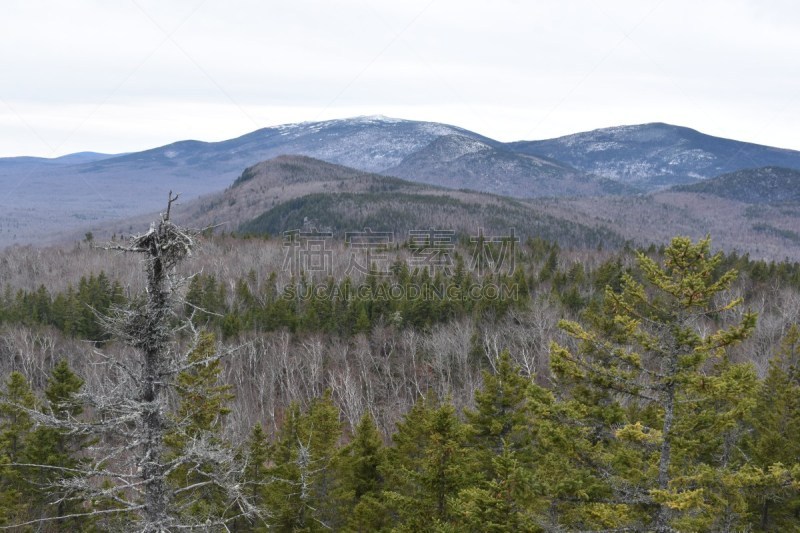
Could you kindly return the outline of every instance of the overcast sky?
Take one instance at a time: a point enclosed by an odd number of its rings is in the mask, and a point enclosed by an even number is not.
[[[373,114],[452,123],[503,141],[546,138],[607,126],[659,121],[688,126],[710,134],[800,150],[800,3],[792,0],[637,0],[633,1],[417,0],[368,1],[176,0],[71,0],[67,1],[5,0],[0,25],[0,156],[25,155],[54,156],[84,150],[110,152],[135,151],[183,139],[224,140],[268,125]]]

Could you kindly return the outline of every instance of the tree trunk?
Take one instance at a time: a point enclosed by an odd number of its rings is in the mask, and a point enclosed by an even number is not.
[[[145,493],[145,523],[142,531],[154,533],[166,530],[169,515],[168,510],[170,500],[165,478],[165,466],[162,461],[163,443],[165,429],[163,387],[162,381],[166,374],[167,358],[167,348],[169,336],[169,289],[167,285],[167,274],[161,255],[161,235],[164,225],[162,222],[148,249],[148,289],[146,306],[143,313],[144,323],[140,345],[144,352],[140,398],[142,405],[142,422],[144,430],[142,476]]]
[[[674,382],[668,382],[665,387],[663,398],[664,417],[662,429],[662,441],[658,472],[658,490],[668,490],[670,481],[669,472],[671,457],[671,432],[674,416],[675,390],[675,386]],[[655,521],[655,531],[662,533],[673,531],[669,524],[670,514],[670,510],[666,505],[660,504],[657,513]]]

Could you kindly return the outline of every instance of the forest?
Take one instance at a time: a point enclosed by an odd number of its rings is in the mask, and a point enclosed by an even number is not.
[[[198,233],[174,225],[166,215],[148,233],[98,246],[88,238],[70,248],[17,247],[0,255],[0,529],[15,531],[717,531],[800,531],[800,265],[716,251],[712,240],[677,237],[659,247],[567,248],[538,237],[471,238],[461,235],[404,235],[363,246],[352,240],[317,235],[305,240]]]

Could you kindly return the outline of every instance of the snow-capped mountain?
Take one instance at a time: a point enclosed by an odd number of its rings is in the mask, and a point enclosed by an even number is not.
[[[369,172],[381,172],[400,163],[404,158],[428,145],[437,138],[448,135],[458,135],[491,145],[501,144],[475,133],[453,126],[436,123],[394,119],[378,115],[317,122],[307,122],[264,128],[234,139],[218,142],[184,141],[102,162],[96,168],[102,168],[122,163],[138,163],[143,165],[164,164],[175,166],[211,165],[222,171],[233,170],[239,173],[247,166],[281,154],[304,155]]]
[[[548,196],[590,196],[649,191],[698,180],[741,169],[773,165],[800,170],[800,153],[709,136],[687,128],[660,124],[608,128],[549,140],[503,143],[459,127],[437,123],[373,116],[315,122],[308,122],[264,128],[233,139],[218,142],[182,141],[140,152],[117,155],[82,153],[55,159],[29,158],[0,158],[0,210],[0,245],[57,237],[57,232],[112,218],[124,218],[161,208],[170,190],[182,193],[184,201],[226,189],[250,166],[280,155],[303,155],[364,171],[399,177],[412,181],[455,189],[466,188],[524,199]]]
[[[689,128],[660,123],[605,128],[547,140],[510,143],[509,148],[524,153],[549,157],[588,173],[639,187],[646,191],[697,181],[740,169],[761,167],[769,165],[800,169],[800,152],[748,143],[707,135]]]

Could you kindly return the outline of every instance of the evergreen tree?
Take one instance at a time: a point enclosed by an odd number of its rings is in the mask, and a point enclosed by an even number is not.
[[[791,326],[784,338],[779,350],[770,363],[769,371],[758,392],[757,402],[752,415],[753,434],[748,442],[747,451],[754,464],[764,472],[773,474],[751,492],[751,505],[756,523],[760,531],[788,531],[800,522],[800,496],[796,487],[787,482],[785,468],[795,468],[800,461],[800,328],[796,324]]]
[[[372,417],[369,413],[365,413],[356,427],[351,442],[340,451],[337,458],[337,486],[336,495],[341,515],[345,519],[346,529],[361,532],[378,531],[387,525],[387,517],[381,499],[381,493],[384,488],[384,477],[383,472],[387,468],[385,447]]]
[[[341,427],[338,410],[333,404],[328,390],[325,395],[312,401],[307,412],[303,414],[296,404],[292,405],[282,426],[272,456],[273,468],[268,472],[272,481],[267,490],[266,498],[273,517],[271,526],[279,531],[320,531],[328,529],[341,518],[337,515],[332,495],[334,484],[332,464],[336,451],[336,445],[341,435]]]
[[[82,463],[81,452],[92,443],[84,434],[69,431],[68,425],[83,413],[83,408],[76,396],[85,383],[70,369],[66,360],[60,360],[50,373],[45,393],[48,414],[62,422],[64,427],[45,425],[38,427],[32,434],[26,450],[26,463],[40,465],[32,471],[33,482],[43,488],[37,491],[36,506],[43,510],[50,506],[55,506],[49,516],[60,517],[87,512],[82,506],[83,495],[71,487],[70,479],[76,475],[74,471]],[[86,527],[88,523],[85,519],[79,517],[68,520],[58,520],[54,523],[59,531],[69,531]]]
[[[747,313],[729,327],[706,333],[697,328],[702,324],[711,324],[723,313],[739,305],[741,300],[725,301],[722,294],[736,278],[736,271],[716,273],[722,254],[711,255],[709,238],[694,243],[688,238],[676,237],[665,251],[665,262],[663,266],[641,253],[637,253],[637,262],[646,286],[625,273],[620,293],[606,288],[603,315],[588,329],[574,322],[562,321],[559,325],[577,342],[577,350],[571,350],[554,343],[551,349],[551,361],[554,371],[565,384],[572,383],[580,390],[596,391],[595,413],[608,409],[606,420],[613,423],[628,422],[612,432],[606,427],[604,439],[611,445],[612,453],[599,461],[612,475],[616,501],[633,509],[652,510],[645,526],[655,531],[670,531],[674,520],[685,517],[706,505],[704,488],[683,486],[679,481],[694,477],[703,465],[678,463],[680,434],[676,434],[679,403],[700,376],[700,371],[709,359],[723,357],[726,349],[747,337],[755,326],[755,315]],[[634,405],[633,412],[649,413],[648,406],[657,409],[656,416],[644,421],[621,418],[621,399]],[[638,443],[636,456],[644,462],[638,467],[630,467],[632,443]],[[627,480],[623,474],[644,473]]]
[[[23,522],[27,520],[26,512],[30,504],[30,497],[36,490],[25,481],[27,470],[13,465],[27,462],[26,450],[33,423],[27,411],[35,408],[35,398],[26,378],[20,372],[12,372],[7,378],[4,390],[0,392],[0,525]]]
[[[454,509],[456,529],[474,532],[489,532],[494,533],[543,531],[542,527],[538,524],[533,511],[526,503],[531,500],[536,484],[528,468],[516,459],[517,452],[506,448],[498,455],[492,457],[492,465],[493,477],[477,486],[472,486],[461,491],[454,505]]]
[[[178,512],[200,523],[211,517],[224,517],[228,502],[226,492],[212,481],[217,469],[227,466],[218,464],[205,453],[196,456],[192,451],[200,447],[220,451],[220,462],[225,460],[228,446],[222,439],[223,419],[231,411],[226,405],[235,397],[230,392],[232,386],[220,383],[222,367],[218,356],[214,334],[202,333],[194,348],[189,354],[186,362],[187,368],[176,376],[176,388],[180,402],[174,416],[174,430],[166,435],[164,441],[169,451],[167,458],[176,461],[168,478],[174,492],[173,505]]]
[[[270,482],[268,474],[268,463],[270,456],[270,447],[263,426],[259,423],[254,426],[247,441],[245,448],[246,462],[242,477],[242,485],[249,498],[250,504],[260,508],[266,508],[268,486]],[[253,518],[249,520],[243,518],[235,522],[232,531],[261,531],[267,529],[268,523],[263,520]]]
[[[529,403],[529,394],[549,395],[544,391],[534,387],[531,381],[520,374],[519,368],[514,365],[508,350],[503,350],[495,364],[496,372],[483,372],[483,387],[476,391],[474,398],[476,409],[464,411],[469,425],[469,442],[477,451],[477,455],[484,471],[488,478],[493,477],[493,469],[494,458],[502,454],[507,449],[517,453],[530,451],[534,439],[533,416]]]
[[[425,400],[420,400],[406,416],[393,436],[394,445],[389,451],[388,465],[386,470],[387,486],[384,496],[388,509],[397,516],[400,531],[417,531],[430,530],[435,527],[445,527],[453,518],[452,502],[461,490],[471,485],[476,479],[475,462],[470,451],[466,446],[466,428],[459,420],[451,403],[444,403],[434,408]]]

